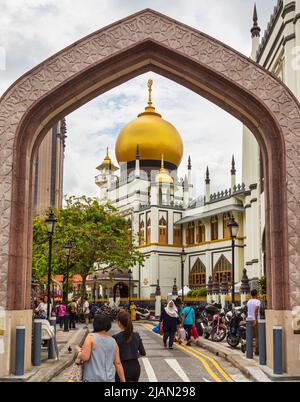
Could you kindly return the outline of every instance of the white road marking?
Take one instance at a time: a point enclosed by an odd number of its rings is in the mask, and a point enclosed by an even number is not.
[[[207,378],[203,378],[204,382],[210,383],[212,381],[205,379]]]
[[[142,358],[142,359],[144,366],[146,372],[150,383],[153,382],[158,382],[158,381],[152,366],[148,358]]]
[[[165,359],[166,362],[176,373],[183,381],[184,382],[191,382],[190,380],[176,359]]]

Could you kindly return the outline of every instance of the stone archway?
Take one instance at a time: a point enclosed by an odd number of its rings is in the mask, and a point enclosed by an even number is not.
[[[300,110],[298,102],[287,88],[279,80],[255,63],[224,44],[194,29],[151,10],[147,9],[111,25],[79,41],[43,62],[14,83],[1,98],[0,103],[0,264],[0,304],[8,311],[26,311],[30,306],[31,255],[31,184],[32,160],[34,151],[50,127],[58,120],[95,97],[135,76],[150,70],[165,76],[201,95],[235,116],[253,132],[261,146],[266,182],[266,262],[269,290],[268,306],[274,311],[290,311],[293,306],[300,305],[299,283],[300,279],[299,248],[300,228],[300,166],[298,162],[300,145]]]

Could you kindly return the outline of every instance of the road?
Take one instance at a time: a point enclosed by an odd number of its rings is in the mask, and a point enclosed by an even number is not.
[[[140,362],[142,370],[140,382],[169,382],[173,383],[184,382],[249,382],[249,380],[237,369],[223,359],[219,358],[207,351],[195,346],[190,347],[184,346],[174,345],[174,350],[169,350],[164,348],[162,342],[162,338],[151,331],[153,326],[149,324],[135,324],[135,330],[139,332],[143,340],[147,355],[145,358],[140,359]],[[53,382],[66,382],[70,374],[70,369],[67,369],[51,381]],[[117,332],[117,328],[114,324],[111,334]]]

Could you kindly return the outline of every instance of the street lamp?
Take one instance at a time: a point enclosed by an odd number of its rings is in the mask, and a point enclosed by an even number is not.
[[[129,280],[129,308],[131,304],[131,284],[133,271],[130,269],[128,270]]]
[[[64,299],[66,310],[64,321],[64,332],[69,332],[69,316],[67,307],[68,305],[69,284],[69,275],[70,259],[73,246],[71,242],[67,242],[64,246],[64,248],[65,254],[67,258],[67,262],[66,281],[66,285],[64,293]]]
[[[238,224],[235,220],[234,216],[232,214],[232,216],[228,222],[227,225],[230,231],[230,235],[232,240],[232,283],[231,287],[232,287],[231,291],[232,295],[232,307],[235,303],[235,240],[237,236],[239,228]]]
[[[49,321],[50,317],[50,304],[51,306],[50,299],[51,280],[52,274],[52,253],[53,235],[56,229],[57,221],[53,212],[51,211],[45,223],[46,223],[48,233],[49,247],[48,268],[48,275],[47,294],[48,298],[47,305],[47,318]]]
[[[187,256],[187,255],[184,248],[183,247],[181,254],[181,279],[182,295],[182,303],[184,300],[184,266]]]

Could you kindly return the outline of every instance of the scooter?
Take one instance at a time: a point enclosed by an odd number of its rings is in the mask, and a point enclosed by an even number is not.
[[[236,307],[231,311],[226,314],[226,319],[228,323],[228,329],[227,342],[231,347],[236,348],[241,343],[241,350],[244,354],[246,350],[246,307]]]
[[[148,320],[150,316],[151,312],[147,309],[142,308],[138,308],[136,311],[136,319],[139,320]]]

